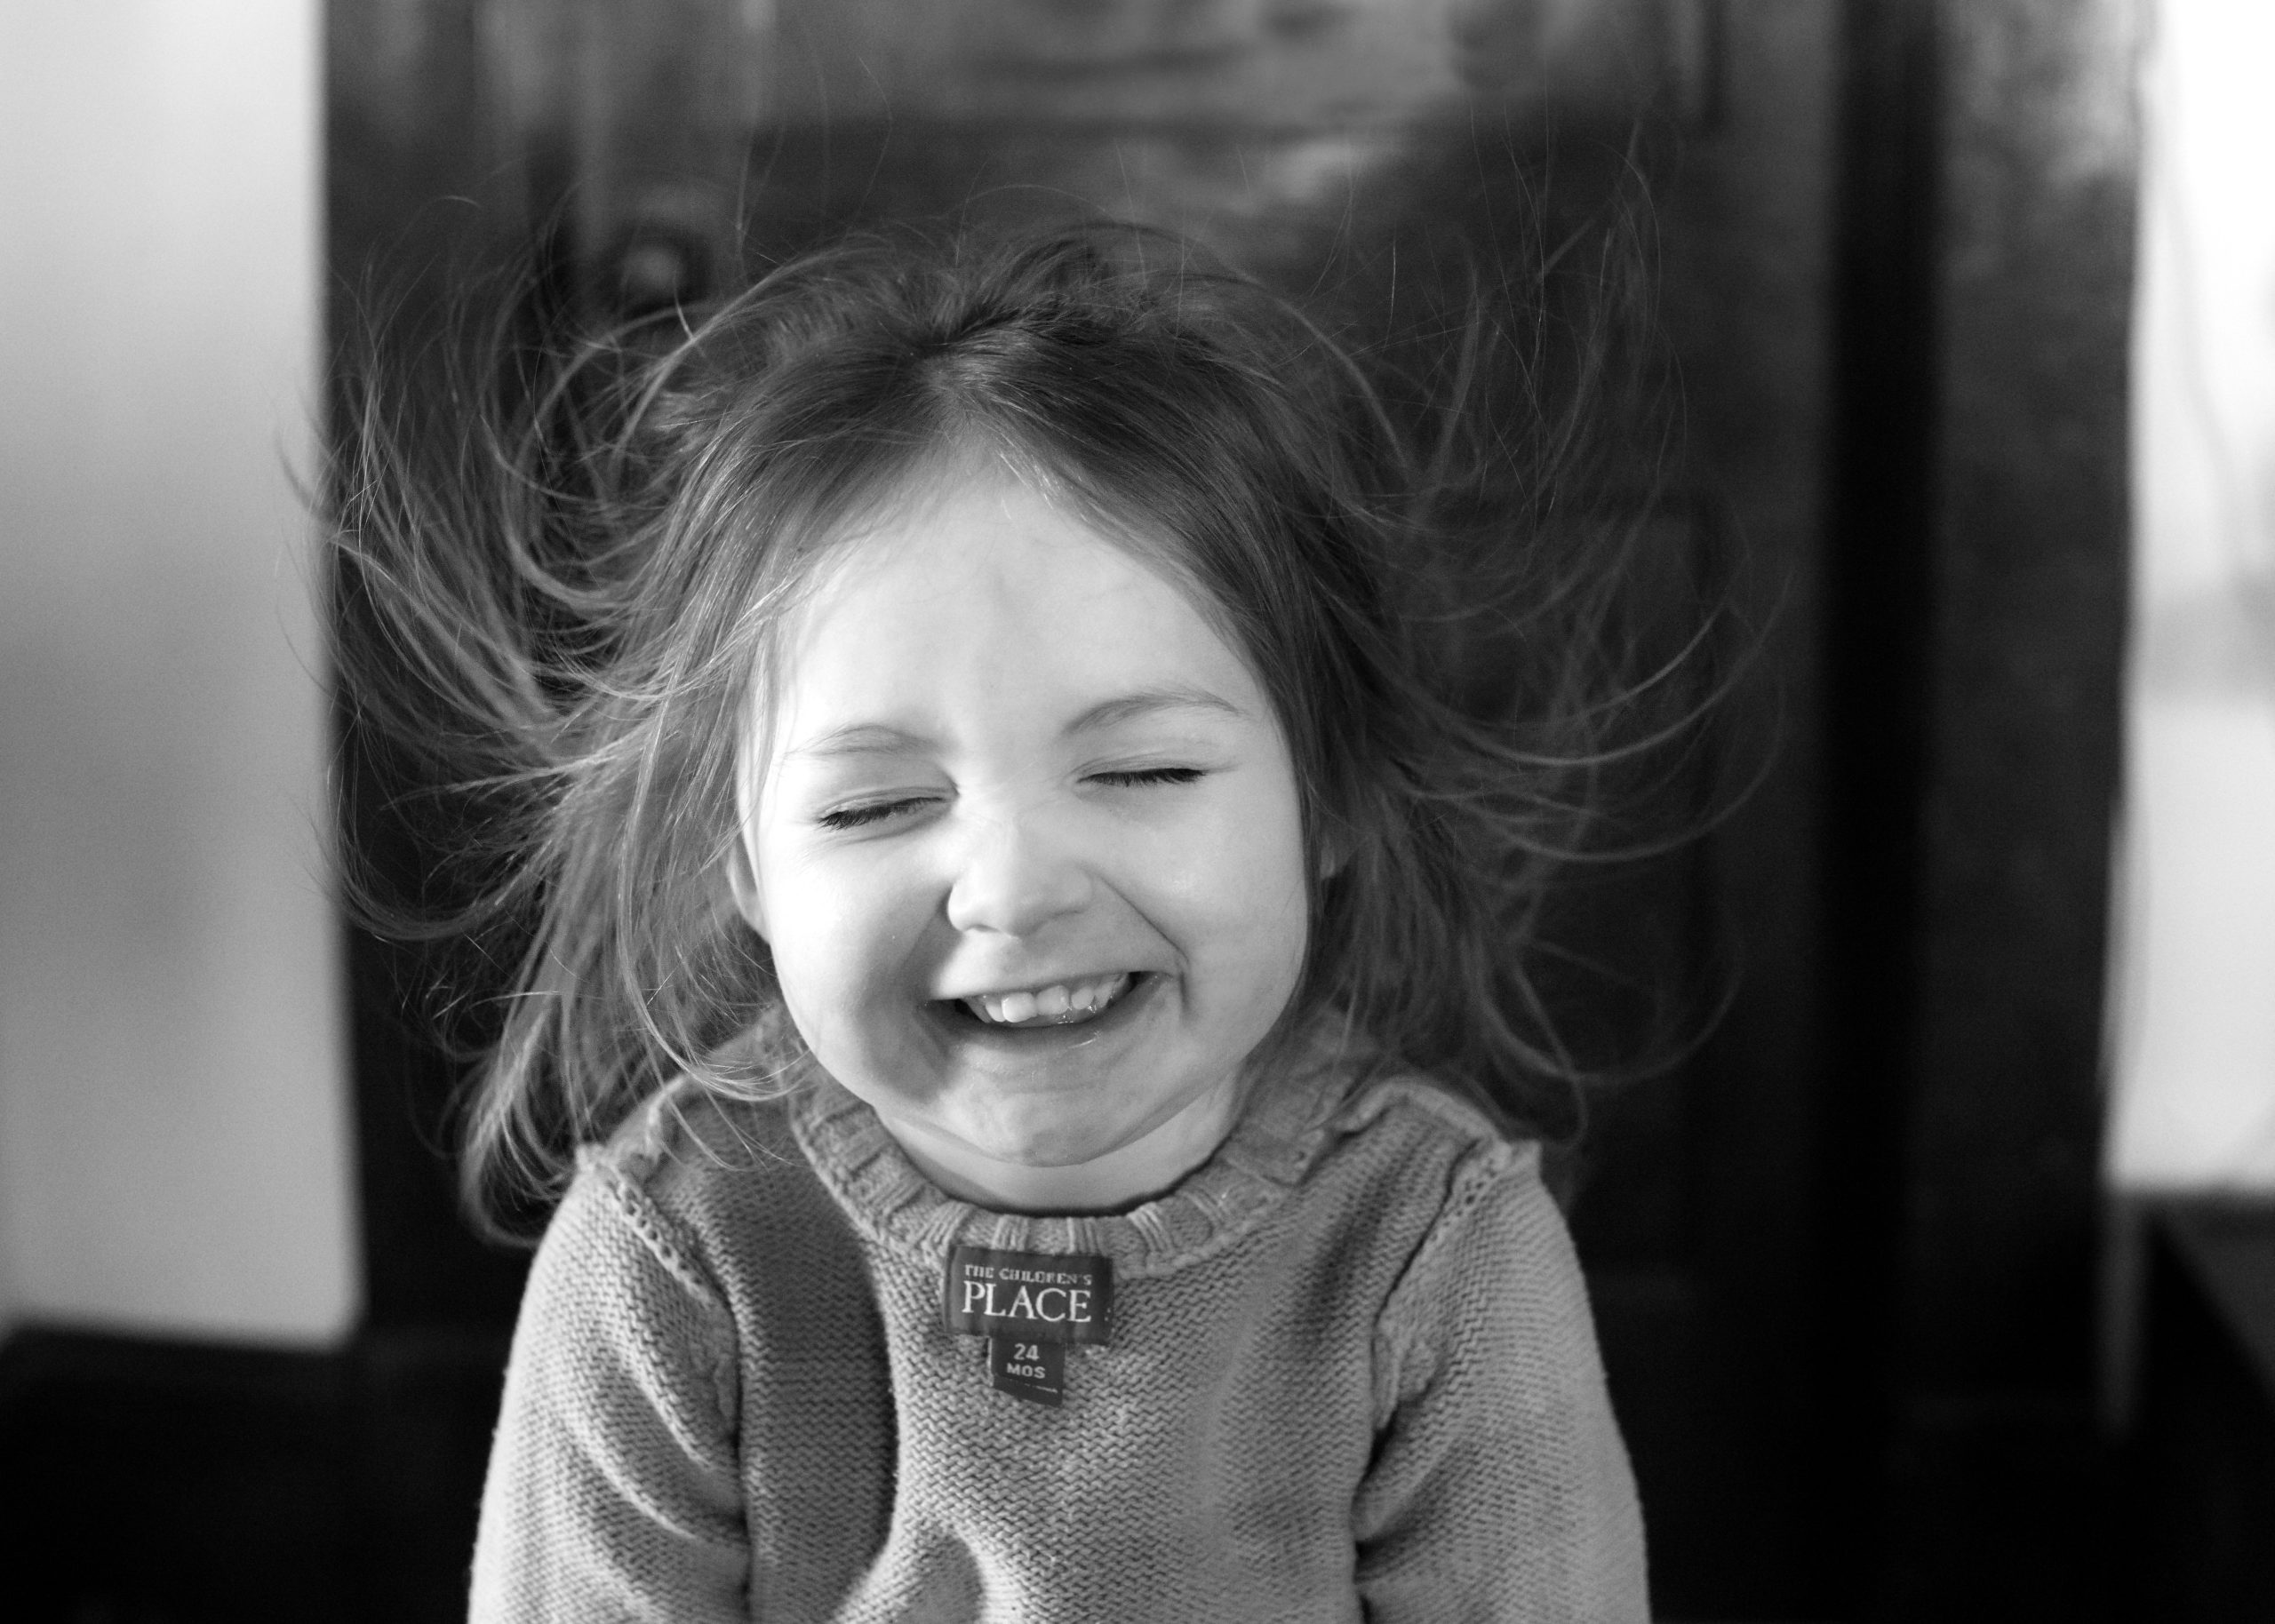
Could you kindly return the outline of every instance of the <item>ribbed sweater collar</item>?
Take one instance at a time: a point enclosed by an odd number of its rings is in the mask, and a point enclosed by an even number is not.
[[[826,1077],[812,1078],[790,1105],[791,1128],[818,1175],[857,1227],[875,1242],[918,1261],[935,1262],[954,1244],[1038,1253],[1105,1255],[1123,1279],[1160,1274],[1214,1254],[1255,1227],[1300,1181],[1330,1134],[1332,1119],[1351,1080],[1330,1040],[1315,1034],[1289,1045],[1287,1059],[1259,1071],[1234,1128],[1213,1156],[1167,1193],[1124,1213],[1042,1215],[993,1212],[944,1193],[915,1167],[869,1107]]]

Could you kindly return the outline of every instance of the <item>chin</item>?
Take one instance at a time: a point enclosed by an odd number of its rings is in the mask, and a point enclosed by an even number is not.
[[[1076,1166],[1110,1153],[1127,1142],[1127,1135],[1106,1129],[1094,1119],[1082,1122],[1038,1122],[994,1125],[988,1133],[974,1135],[967,1142],[995,1161],[1032,1168],[1058,1168]]]

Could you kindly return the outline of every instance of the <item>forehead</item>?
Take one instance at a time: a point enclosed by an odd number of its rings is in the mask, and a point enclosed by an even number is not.
[[[1130,690],[1198,688],[1270,724],[1270,706],[1247,661],[1221,630],[1221,617],[1198,586],[1175,577],[1157,551],[1106,533],[1060,501],[1006,471],[936,477],[868,518],[837,546],[782,628],[770,694],[778,750],[816,728],[842,725],[850,711],[918,712],[978,703],[1020,713],[1055,706],[1082,709]]]

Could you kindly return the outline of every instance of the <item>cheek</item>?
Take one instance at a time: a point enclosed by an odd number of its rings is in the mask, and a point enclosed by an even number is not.
[[[913,901],[909,888],[893,885],[890,875],[865,865],[810,863],[770,864],[762,872],[775,968],[794,1019],[811,1042],[863,1019],[865,1009],[881,1001],[906,1002],[911,978],[910,963],[923,928],[922,910]]]
[[[1304,849],[1299,824],[1291,811],[1275,838],[1252,853],[1245,870],[1253,877],[1248,900],[1259,935],[1269,944],[1259,943],[1259,951],[1273,953],[1291,985],[1305,956],[1310,921],[1309,866]]]
[[[1309,900],[1299,817],[1291,794],[1245,798],[1222,809],[1205,838],[1169,867],[1177,873],[1177,899],[1199,947],[1238,960],[1241,986],[1256,991],[1281,981],[1291,983],[1302,962],[1308,930]]]

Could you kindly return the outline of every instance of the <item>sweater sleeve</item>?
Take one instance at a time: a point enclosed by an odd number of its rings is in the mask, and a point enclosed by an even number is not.
[[[478,1624],[670,1620],[681,1624],[744,1619],[747,1555],[737,1469],[734,1333],[723,1299],[676,1228],[632,1184],[609,1167],[587,1165],[555,1214],[533,1263],[516,1327],[481,1510],[469,1616]]]
[[[1563,1222],[1537,1177],[1535,1153],[1496,1143],[1473,1150],[1456,1171],[1445,1210],[1388,1302],[1376,1339],[1380,1437],[1355,1507],[1359,1588],[1377,1624],[1445,1620],[1648,1620],[1641,1521],[1629,1464],[1608,1401],[1582,1278]]]

